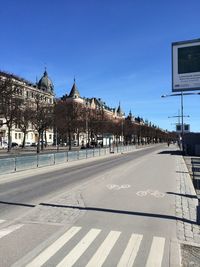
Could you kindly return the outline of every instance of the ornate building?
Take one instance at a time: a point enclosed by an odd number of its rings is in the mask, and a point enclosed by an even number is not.
[[[123,127],[123,123],[125,119],[125,113],[122,111],[120,103],[119,104],[118,108],[112,108],[110,107],[100,98],[93,97],[91,98],[82,97],[77,87],[75,79],[70,92],[69,95],[65,94],[61,99],[67,102],[71,102],[78,103],[82,105],[87,109],[89,114],[89,110],[95,110],[100,112],[104,114],[104,117],[110,120],[112,120],[116,122],[121,122],[122,124],[122,129]],[[74,133],[73,136],[73,142],[77,144],[86,144],[92,142],[92,138],[93,137],[89,138],[88,130],[87,115],[86,116],[86,128],[84,132]],[[113,140],[114,140],[114,136],[109,134],[110,133],[105,133],[104,136],[99,137],[99,136],[94,137],[96,143],[98,139],[105,144],[109,144],[107,143],[111,141],[106,140],[109,138]],[[122,134],[119,141],[122,142],[123,140],[123,132]]]
[[[118,108],[110,108],[101,98],[97,98],[95,97],[89,98],[81,97],[81,96],[77,87],[75,79],[71,89],[70,93],[63,96],[62,99],[66,101],[72,102],[72,101],[83,104],[85,106],[89,109],[96,109],[103,110],[107,116],[108,115],[110,118],[117,119],[121,119],[125,118],[125,113],[122,111],[120,103],[119,104]]]
[[[42,96],[44,102],[48,105],[52,105],[54,102],[54,88],[53,84],[51,80],[48,76],[46,69],[38,83],[33,83],[15,75],[5,72],[0,71],[0,80],[11,79],[14,84],[20,88],[15,96],[20,98],[25,99],[33,103],[36,93]],[[11,134],[11,140],[21,146],[23,139],[23,134],[19,127],[16,123],[12,125]],[[8,129],[5,123],[5,119],[1,113],[0,115],[0,147],[3,143],[8,142]],[[34,128],[32,124],[30,123],[26,137],[26,141],[27,145],[38,142],[38,135]],[[47,143],[52,144],[53,142],[53,129],[49,129],[46,133],[46,137]]]

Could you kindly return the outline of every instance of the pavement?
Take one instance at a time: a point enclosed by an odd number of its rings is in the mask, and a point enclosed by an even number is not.
[[[178,154],[176,158],[177,174],[177,183],[176,204],[176,215],[178,219],[177,222],[177,237],[179,241],[181,249],[182,259],[182,266],[186,267],[191,266],[200,267],[200,226],[197,222],[197,212],[198,200],[197,195],[192,182],[192,177],[190,176],[191,170],[191,157],[183,157]]]
[[[175,193],[175,205],[177,221],[176,222],[177,237],[181,248],[182,264],[183,267],[200,267],[200,226],[197,222],[197,210],[198,202],[197,193],[194,188],[192,181],[193,176],[191,161],[192,157],[183,157],[179,153],[175,156],[176,162],[176,179],[177,189]],[[71,193],[63,196],[64,200],[70,203],[76,204],[77,199],[82,203],[80,196],[75,195]],[[81,214],[73,214],[73,210],[70,210],[70,216],[71,220],[75,218]],[[31,216],[38,218],[38,214],[39,210]],[[37,209],[49,209],[48,207],[42,206]],[[45,167],[37,171],[44,171]],[[62,222],[66,223],[65,220],[65,215]],[[70,164],[78,164],[76,161]],[[57,223],[57,221],[54,221],[50,223]],[[50,212],[47,212],[48,217]],[[108,155],[109,157],[112,155]],[[59,168],[62,166],[58,166]]]

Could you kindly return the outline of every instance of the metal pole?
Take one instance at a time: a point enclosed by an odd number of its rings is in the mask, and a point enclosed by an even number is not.
[[[88,111],[87,106],[88,105],[86,101],[86,142],[85,146],[87,149],[87,143],[89,143],[88,136],[88,113],[87,115]]]
[[[121,123],[122,129],[121,128],[122,132],[122,141],[121,139],[122,142],[122,146],[124,142],[123,127],[123,117],[122,119],[122,125]]]
[[[184,138],[184,127],[183,129],[184,125],[183,118],[184,117],[183,112],[183,91],[181,91],[181,120],[182,130],[181,128],[182,132],[181,130],[182,134],[182,151],[184,155],[184,140],[183,142]]]

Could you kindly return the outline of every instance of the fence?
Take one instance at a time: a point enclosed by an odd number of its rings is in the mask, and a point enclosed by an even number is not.
[[[119,146],[108,148],[87,149],[78,151],[56,152],[49,153],[45,154],[41,154],[21,156],[13,156],[8,158],[4,158],[0,159],[0,175],[2,175],[8,173],[12,173],[18,171],[22,171],[24,170],[37,168],[39,167],[50,166],[58,164],[65,163],[77,160],[85,159],[93,157],[96,157],[109,154],[110,153],[120,153],[125,152],[132,151],[136,149],[136,147],[132,145],[133,146]]]

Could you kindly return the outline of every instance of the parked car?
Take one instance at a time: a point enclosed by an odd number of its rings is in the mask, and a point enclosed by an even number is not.
[[[31,147],[36,147],[37,145],[37,143],[33,142],[31,145]]]
[[[41,146],[43,143],[44,146],[48,144],[46,142],[41,140],[40,143]]]
[[[25,142],[25,147],[30,147],[31,145],[31,143],[29,142]]]
[[[78,146],[78,142],[79,141],[76,140],[72,141],[72,146]]]
[[[18,147],[18,143],[14,142],[12,142],[11,145],[11,147]]]

